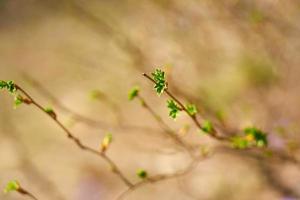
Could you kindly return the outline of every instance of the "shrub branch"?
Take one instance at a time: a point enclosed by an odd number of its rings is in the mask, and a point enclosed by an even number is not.
[[[181,101],[171,92],[170,92],[168,88],[166,87],[164,90],[165,93],[173,100],[178,104],[179,108],[183,111],[191,118],[194,123],[199,129],[203,129],[204,128],[200,122],[198,120],[196,115],[192,115],[187,109]],[[214,138],[221,141],[230,141],[229,138],[225,137],[219,135],[215,129],[213,128],[212,132],[209,135]],[[144,78],[145,77],[152,82],[156,84],[157,83],[152,77],[145,73],[143,73]]]

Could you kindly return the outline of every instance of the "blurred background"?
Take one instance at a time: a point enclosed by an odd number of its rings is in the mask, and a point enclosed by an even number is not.
[[[128,102],[128,91],[134,86],[140,86],[141,94],[166,123],[186,141],[211,155],[199,162],[197,167],[184,176],[144,186],[129,194],[125,199],[140,200],[160,199],[185,200],[193,199],[210,200],[241,200],[300,199],[299,143],[300,101],[300,2],[296,0],[228,0],[224,1],[212,0],[118,0],[72,0],[0,0],[0,72],[2,80],[14,80],[43,105],[53,107],[62,122],[87,145],[96,149],[107,132],[113,133],[113,142],[107,153],[117,164],[131,181],[137,182],[136,169],[143,168],[150,174],[171,173],[184,168],[189,158],[169,140],[162,136],[163,132],[153,117],[136,101]],[[14,110],[12,96],[3,92],[0,96],[0,187],[4,188],[9,179],[18,179],[22,185],[42,200],[85,200],[114,199],[127,187],[110,170],[104,161],[79,149],[67,138],[62,130],[44,114],[33,107],[23,105]],[[249,125],[255,125],[268,133],[269,147],[287,156],[280,157],[233,150],[199,133],[187,116],[183,114],[175,121],[168,117],[165,95],[158,97],[153,89],[153,85],[140,74],[152,72],[156,67],[166,70],[170,90],[185,102],[196,103],[201,115],[237,131]],[[0,193],[0,200],[27,199],[14,193],[6,195]]]

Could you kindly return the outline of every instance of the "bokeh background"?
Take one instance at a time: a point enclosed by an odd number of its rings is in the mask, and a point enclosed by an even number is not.
[[[21,85],[38,101],[44,105],[53,107],[64,124],[85,143],[97,149],[105,133],[111,132],[115,138],[107,153],[118,165],[130,180],[137,181],[136,170],[143,167],[149,174],[170,173],[183,168],[189,159],[171,141],[162,136],[162,131],[156,121],[137,101],[129,102],[127,94],[131,87],[138,85],[142,95],[170,126],[188,142],[199,146],[199,151],[205,149],[210,156],[199,163],[196,169],[184,176],[144,186],[128,195],[125,199],[140,200],[160,199],[185,200],[193,199],[214,200],[241,200],[300,199],[300,178],[299,163],[293,159],[299,160],[300,84],[300,2],[296,0],[228,0],[224,1],[214,0],[109,0],[72,0],[0,0],[0,69],[1,79],[14,81]],[[114,199],[127,188],[110,170],[105,162],[77,148],[49,118],[33,107],[23,105],[14,110],[12,97],[6,93],[0,93],[0,185],[2,189],[10,179],[18,179],[22,185],[43,200],[85,200]],[[197,104],[200,114],[218,123],[222,123],[234,130],[239,130],[248,125],[254,125],[268,132],[269,147],[290,157],[294,159],[279,158],[232,150],[198,132],[184,113],[175,121],[168,117],[165,96],[157,97],[150,83],[140,75],[144,72],[149,73],[159,66],[167,72],[170,90],[185,101]],[[14,193],[6,195],[0,194],[0,200],[27,199]]]

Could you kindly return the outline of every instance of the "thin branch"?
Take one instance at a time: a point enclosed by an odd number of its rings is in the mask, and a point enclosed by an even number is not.
[[[26,91],[16,84],[15,85],[16,89],[25,95],[24,103],[28,104],[29,105],[33,105],[46,114],[65,132],[67,137],[71,140],[82,150],[89,152],[98,156],[105,160],[110,166],[112,170],[126,185],[130,187],[133,185],[125,176],[120,170],[114,162],[103,152],[98,151],[92,148],[85,145],[75,136],[58,120],[56,114],[54,113],[55,112],[51,113],[46,112],[44,108],[31,97]]]
[[[181,101],[174,95],[167,89],[169,88],[165,88],[164,91],[165,93],[179,105],[180,109],[186,113],[192,120],[196,126],[200,129],[202,129],[203,128],[201,124],[198,120],[196,116],[197,115],[191,115],[188,111],[187,109]],[[218,140],[225,141],[229,141],[229,138],[225,137],[219,135],[215,129],[212,130],[214,131],[210,134],[209,135],[214,138]],[[152,82],[156,84],[156,81],[151,77],[148,74],[144,73],[143,74],[144,78],[145,77]]]

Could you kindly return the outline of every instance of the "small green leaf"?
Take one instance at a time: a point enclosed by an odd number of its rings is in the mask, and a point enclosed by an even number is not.
[[[54,112],[53,108],[49,107],[44,108],[44,111],[49,114],[53,113]]]
[[[136,171],[138,172],[136,173],[138,177],[141,177],[139,178],[143,179],[147,178],[148,175],[147,171],[144,170],[144,169],[140,169]]]
[[[193,104],[187,104],[186,107],[186,109],[189,114],[189,115],[194,116],[197,114],[197,109],[195,105]]]
[[[207,121],[204,121],[202,125],[202,129],[201,130],[206,133],[211,134],[212,133],[214,129],[212,123],[210,121],[206,120]]]
[[[16,191],[20,189],[20,183],[19,185],[18,181],[15,180],[13,181],[8,182],[6,186],[3,191],[4,193],[8,193],[14,191]]]
[[[178,114],[181,109],[179,107],[175,102],[174,100],[168,100],[167,102],[167,106],[169,109],[169,116],[174,119],[176,119],[176,118]]]
[[[101,145],[101,151],[104,152],[107,150],[113,139],[113,135],[111,133],[107,133],[103,139]]]
[[[131,101],[136,97],[137,97],[139,92],[139,88],[137,87],[135,87],[131,89],[128,95],[128,99]]]
[[[158,95],[162,94],[167,87],[167,83],[165,79],[165,72],[159,69],[156,69],[155,72],[152,73],[153,78],[155,82],[155,84],[154,88],[155,88]]]
[[[44,108],[44,111],[48,114],[53,118],[56,119],[57,117],[55,111],[54,112],[53,108],[49,107],[45,107],[47,108]]]
[[[5,88],[7,84],[6,81],[0,80],[0,89],[1,89]]]

